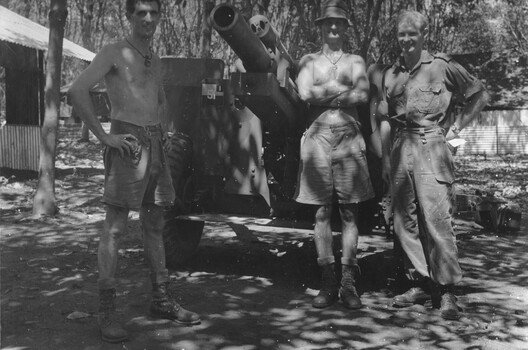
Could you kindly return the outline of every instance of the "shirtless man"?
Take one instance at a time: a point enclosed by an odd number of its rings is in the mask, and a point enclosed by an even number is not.
[[[162,83],[160,58],[152,52],[151,41],[160,19],[161,1],[126,0],[127,19],[130,23],[131,33],[122,40],[104,47],[96,56],[90,65],[74,82],[69,92],[75,109],[94,134],[106,147],[104,158],[105,168],[105,183],[103,201],[107,206],[106,215],[98,251],[99,278],[98,282],[100,301],[98,318],[102,339],[109,342],[120,342],[128,339],[128,335],[117,320],[115,312],[116,278],[118,249],[117,238],[125,233],[129,210],[139,210],[144,237],[144,249],[150,272],[153,294],[150,310],[153,316],[172,320],[185,325],[199,324],[200,319],[197,314],[186,310],[169,297],[167,290],[169,280],[168,271],[165,265],[165,254],[162,234],[163,222],[163,207],[172,203],[175,197],[169,170],[165,163],[165,147],[167,143],[165,112],[165,98]],[[109,135],[105,132],[97,118],[89,94],[89,89],[104,78],[111,103],[111,127]]]
[[[311,304],[317,308],[323,308],[332,304],[339,295],[346,308],[357,309],[363,306],[355,287],[355,279],[359,269],[356,255],[358,242],[357,214],[358,203],[374,197],[373,191],[368,171],[365,150],[365,142],[361,134],[356,105],[368,102],[369,85],[364,61],[361,57],[343,52],[344,34],[350,23],[348,19],[348,10],[343,0],[329,0],[322,5],[322,16],[315,21],[321,28],[323,43],[322,49],[317,53],[305,55],[301,60],[297,83],[301,98],[309,104],[307,123],[308,127],[301,140],[301,157],[297,191],[294,198],[298,202],[317,206],[315,217],[314,235],[319,265],[322,269],[322,288]],[[333,240],[331,224],[332,201],[337,197],[342,223],[342,276],[339,289],[334,267]]]

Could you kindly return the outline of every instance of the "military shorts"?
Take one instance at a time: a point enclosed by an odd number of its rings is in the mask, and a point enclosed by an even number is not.
[[[130,154],[125,153],[122,157],[116,148],[107,147],[104,154],[105,180],[103,202],[107,204],[138,211],[142,205],[155,204],[159,206],[168,206],[174,202],[175,196],[169,168],[167,164],[165,152],[163,148],[162,131],[160,125],[144,127],[121,121],[113,120],[110,133],[115,134],[133,134],[138,140],[133,142],[135,150]]]
[[[327,205],[332,204],[334,192],[340,204],[358,203],[373,198],[374,194],[367,166],[365,142],[360,132],[359,126],[356,121],[345,122],[334,125],[328,125],[316,121],[310,126],[301,139],[301,149],[297,188],[294,198],[299,203],[318,205]]]

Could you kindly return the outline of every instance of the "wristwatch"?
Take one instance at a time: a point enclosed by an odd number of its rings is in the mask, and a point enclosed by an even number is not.
[[[456,122],[451,125],[450,129],[454,134],[458,135],[460,132],[461,131],[460,128]]]

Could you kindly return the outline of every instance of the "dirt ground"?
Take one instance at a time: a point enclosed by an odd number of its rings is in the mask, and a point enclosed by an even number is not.
[[[62,127],[57,162],[56,194],[61,215],[41,220],[30,219],[32,198],[37,180],[17,175],[0,177],[0,255],[1,349],[135,349],[445,349],[528,349],[528,212],[528,157],[456,157],[460,192],[473,193],[477,190],[498,197],[511,207],[522,208],[521,231],[502,233],[480,227],[469,220],[457,219],[457,236],[464,279],[456,289],[464,316],[458,321],[444,321],[435,309],[425,306],[397,309],[390,306],[394,289],[393,276],[392,243],[380,229],[360,236],[360,265],[363,273],[358,284],[365,307],[358,311],[347,310],[340,303],[323,310],[313,309],[309,303],[319,288],[319,272],[315,262],[315,252],[311,231],[272,230],[252,226],[242,234],[236,234],[225,224],[207,223],[196,256],[176,269],[171,269],[172,293],[184,306],[203,315],[199,326],[185,327],[151,318],[148,314],[150,287],[147,281],[148,272],[144,259],[137,213],[131,214],[128,233],[121,243],[118,278],[120,282],[118,305],[124,323],[131,336],[130,342],[114,345],[103,343],[99,337],[95,315],[97,310],[96,259],[98,236],[104,215],[101,200],[103,177],[100,145],[96,142],[77,144],[78,132],[70,127]]]

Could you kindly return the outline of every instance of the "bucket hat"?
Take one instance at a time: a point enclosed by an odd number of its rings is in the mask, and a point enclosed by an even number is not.
[[[346,4],[343,0],[327,0],[322,4],[321,9],[321,16],[315,20],[315,24],[320,24],[323,20],[331,18],[345,19],[350,27],[352,24],[349,18],[349,13],[348,8]]]

